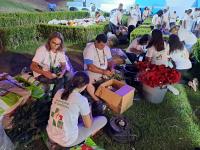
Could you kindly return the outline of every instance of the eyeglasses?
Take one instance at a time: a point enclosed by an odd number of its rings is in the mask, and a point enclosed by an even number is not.
[[[51,43],[55,45],[56,46],[60,46],[61,44],[62,43],[57,43],[53,41]]]

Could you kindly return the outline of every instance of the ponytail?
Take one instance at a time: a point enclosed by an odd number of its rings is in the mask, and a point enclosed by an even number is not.
[[[69,96],[73,91],[73,90],[77,88],[81,88],[88,84],[89,83],[89,79],[88,75],[84,72],[76,72],[74,76],[70,82],[67,83],[69,84],[67,84],[63,93],[61,97],[61,99],[66,100],[67,100]]]
[[[66,100],[67,100],[69,96],[76,87],[72,86],[74,85],[69,82],[65,88],[63,93],[61,97],[61,99]]]

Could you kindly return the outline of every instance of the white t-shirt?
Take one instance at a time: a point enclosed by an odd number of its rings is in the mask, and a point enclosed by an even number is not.
[[[130,25],[134,25],[136,27],[138,20],[139,22],[140,16],[139,18],[140,15],[138,10],[134,9],[130,11],[130,17],[128,23],[128,27]]]
[[[122,12],[121,12],[118,10],[117,9],[111,17],[110,20],[111,24],[112,23],[116,26],[118,26],[118,20],[120,24],[121,23],[122,15],[123,15]]]
[[[176,50],[172,53],[170,53],[170,57],[174,62],[176,66],[176,69],[182,70],[185,69],[190,69],[192,66],[192,64],[189,58],[189,53],[185,47],[184,46],[184,50]]]
[[[38,63],[42,68],[46,70],[50,70],[50,65],[51,63],[52,67],[56,67],[60,65],[60,63],[67,63],[67,59],[68,59],[66,56],[64,51],[58,51],[55,53],[51,52],[53,51],[48,51],[45,46],[44,44],[43,46],[39,47],[36,51],[36,53],[32,60],[34,62]],[[33,71],[34,77],[36,77],[40,76],[40,74]]]
[[[154,26],[161,25],[161,20],[162,22],[161,18],[162,17],[160,17],[156,14],[155,14],[152,19],[152,23]]]
[[[167,12],[163,14],[163,22],[168,23],[169,21],[169,14]]]
[[[146,57],[150,57],[151,58],[151,62],[152,64],[161,65],[166,65],[164,66],[168,67],[168,64],[169,60],[168,62],[169,56],[169,45],[165,43],[165,49],[161,51],[156,51],[155,47],[153,46],[149,48],[148,48],[147,52]]]
[[[97,19],[96,17],[96,21],[103,22],[106,20],[104,16],[100,15]]]
[[[87,70],[87,65],[92,64],[99,68],[103,69],[107,69],[108,65],[108,61],[111,61],[112,57],[111,55],[110,48],[107,46],[105,46],[103,50],[100,50],[96,48],[95,47],[94,43],[88,43],[86,47],[83,52],[84,62],[84,69],[88,71],[88,76],[89,74],[90,79],[92,82],[96,80],[97,81],[101,79],[102,75],[102,74],[92,72]]]
[[[170,23],[176,22],[177,17],[176,13],[172,13],[170,16]]]
[[[142,17],[142,19],[146,19],[149,15],[149,10],[144,10]]]
[[[184,41],[186,43],[184,44],[190,45],[194,45],[197,41],[197,37],[190,31],[185,30],[187,29],[180,28],[178,32],[178,36],[180,39],[180,41]]]
[[[184,17],[184,19],[183,19],[185,22],[186,23],[185,28],[187,31],[191,31],[192,25],[192,17],[190,15],[186,14]]]
[[[145,51],[146,45],[144,46],[145,45],[140,45],[138,42],[139,38],[137,38],[133,40],[129,46],[127,50],[128,53],[135,53],[130,50],[130,49],[135,48],[133,49],[141,50],[143,52],[147,52]]]
[[[79,115],[86,116],[84,115],[89,115],[90,111],[89,103],[88,102],[87,98],[81,95],[80,93],[76,92],[72,92],[69,96],[67,100],[63,100],[62,101],[61,96],[64,90],[60,89],[56,94],[53,99],[51,107],[47,128],[46,128],[49,138],[58,144],[64,147],[67,147],[74,143],[78,137],[78,119]]]

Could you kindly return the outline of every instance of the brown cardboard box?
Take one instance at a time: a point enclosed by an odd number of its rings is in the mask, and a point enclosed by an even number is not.
[[[95,93],[95,94],[107,103],[109,107],[110,108],[115,112],[120,114],[127,110],[133,103],[134,92],[135,90],[134,88],[121,81],[115,80],[116,79],[112,79],[105,82],[100,85]]]

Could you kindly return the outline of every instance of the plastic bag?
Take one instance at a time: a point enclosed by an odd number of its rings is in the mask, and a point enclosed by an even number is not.
[[[3,127],[1,123],[1,117],[0,119],[0,150],[14,150],[14,146],[10,139],[9,138],[6,134]]]

